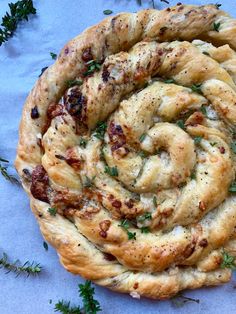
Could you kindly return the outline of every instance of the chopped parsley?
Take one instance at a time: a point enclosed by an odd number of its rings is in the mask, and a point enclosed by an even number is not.
[[[141,158],[146,158],[147,157],[147,153],[143,151],[139,151],[138,154]]]
[[[43,244],[44,249],[47,251],[48,251],[48,246],[47,242],[44,241]]]
[[[91,60],[86,63],[87,67],[87,71],[82,75],[87,76],[92,74],[96,71],[99,71],[101,67],[101,66],[100,62],[99,62],[95,60]]]
[[[171,83],[176,83],[174,79],[170,78],[172,79],[168,79],[164,80],[164,83],[170,84]]]
[[[207,116],[206,106],[202,105],[200,109],[202,113],[206,116]]]
[[[93,186],[94,186],[94,181],[96,177],[97,176],[93,176],[91,180],[88,176],[85,176],[85,181],[83,185],[85,186],[83,187],[89,188]]]
[[[149,227],[141,227],[141,233],[145,233],[146,234],[150,232],[150,231]]]
[[[106,173],[111,176],[116,177],[118,176],[118,170],[116,166],[114,167],[109,167],[107,164],[105,167],[104,173]]]
[[[217,146],[217,142],[210,142],[210,144],[213,148],[216,144]]]
[[[210,56],[210,54],[206,51],[201,52],[205,55]]]
[[[147,212],[142,215],[138,217],[137,216],[137,221],[140,222],[144,222],[146,220],[151,220],[152,218],[152,214],[149,212]]]

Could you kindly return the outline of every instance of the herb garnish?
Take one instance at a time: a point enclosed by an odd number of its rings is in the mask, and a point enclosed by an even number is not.
[[[41,72],[39,76],[37,77],[41,77],[44,72],[45,71],[46,71],[48,67],[43,67],[41,70]]]
[[[153,204],[156,208],[157,206],[157,197],[155,195],[153,198]]]
[[[57,56],[58,55],[52,52],[50,52],[51,58],[54,60],[56,60]]]
[[[92,187],[94,185],[94,181],[96,177],[97,176],[93,176],[91,180],[88,176],[85,176],[85,181],[83,185],[85,185],[83,186],[88,188]]]
[[[17,28],[19,22],[24,20],[28,21],[28,15],[32,14],[36,14],[36,10],[33,5],[33,1],[31,0],[20,0],[22,1],[18,1],[15,3],[9,3],[8,5],[10,9],[10,13],[6,12],[5,16],[3,16],[0,31],[0,46],[5,42],[11,37],[13,36]]]
[[[222,268],[229,268],[233,270],[236,270],[236,264],[235,257],[230,255],[225,251],[223,251],[222,254],[223,260],[220,266]]]
[[[99,139],[103,140],[104,138],[105,133],[107,128],[107,123],[105,122],[98,122],[96,127],[94,136]]]
[[[114,167],[109,167],[107,164],[105,167],[104,173],[107,173],[108,175],[113,176],[113,177],[118,176],[118,170],[116,166]]]
[[[108,9],[107,9],[103,11],[103,14],[108,15],[112,14],[114,12],[112,10]]]
[[[206,51],[201,52],[205,55],[210,56],[210,54]]]
[[[79,86],[83,84],[83,81],[81,80],[74,79],[76,80],[70,80],[66,81],[67,87],[70,88],[74,86]]]
[[[233,141],[230,146],[231,146],[232,151],[236,154],[236,141]]]
[[[144,133],[140,136],[139,141],[142,142],[143,142],[146,136],[146,134]]]
[[[152,214],[149,212],[147,212],[142,215],[138,217],[137,216],[137,221],[140,222],[142,222],[146,220],[151,220],[152,218]]]
[[[210,144],[213,148],[216,144],[217,146],[217,142],[210,142]]]
[[[8,166],[2,164],[7,163],[9,163],[9,161],[0,157],[0,171],[4,178],[12,183],[16,184],[20,184],[20,183],[17,178],[12,175],[10,175],[7,171]]]
[[[128,229],[130,226],[130,224],[127,220],[127,219],[123,220],[122,220],[120,225],[117,225],[124,229],[127,233],[128,237],[128,241],[129,240],[133,239],[136,240],[136,234],[135,232],[133,233],[128,230]]]
[[[145,233],[146,234],[150,232],[150,231],[149,227],[141,227],[141,233]]]
[[[163,81],[165,82],[164,83],[170,84],[171,83],[176,83],[174,79],[167,79]]]
[[[48,246],[47,242],[44,241],[43,244],[44,249],[47,251],[48,251]]]
[[[83,148],[86,148],[88,141],[86,139],[82,138],[81,138],[79,142],[79,146]]]
[[[26,261],[22,266],[19,261],[19,260],[14,261],[16,262],[11,263],[8,261],[8,257],[6,253],[3,253],[3,257],[0,260],[0,268],[2,268],[6,269],[7,272],[5,273],[8,274],[10,272],[15,272],[17,276],[18,276],[23,273],[28,275],[26,276],[35,275],[39,273],[40,273],[42,268],[39,263]]]
[[[207,116],[206,106],[202,105],[200,109],[202,113],[206,116]]]
[[[56,216],[57,210],[57,209],[52,207],[53,208],[49,207],[51,208],[48,208],[48,212],[49,212],[51,216]]]
[[[138,154],[141,158],[146,158],[147,157],[147,153],[144,151],[139,151]]]
[[[87,281],[83,284],[79,284],[79,295],[82,299],[83,305],[82,309],[80,306],[72,307],[70,306],[70,302],[65,302],[67,301],[62,300],[55,304],[54,311],[56,312],[60,312],[64,314],[95,314],[102,310],[98,301],[94,299],[94,293],[95,293],[94,289],[91,285],[91,281]]]
[[[229,188],[229,192],[236,193],[236,182],[232,182]]]
[[[194,143],[196,144],[200,144],[200,143],[202,139],[202,137],[201,136],[197,136],[195,137],[194,138]]]
[[[215,23],[214,21],[213,27],[216,32],[219,32],[219,30],[221,23],[219,22],[220,23]]]
[[[223,4],[216,3],[215,6],[218,10],[222,5]]]
[[[200,82],[199,84],[195,84],[191,85],[191,87],[189,88],[191,88],[193,92],[200,93],[201,94],[202,93],[201,88],[202,84]]]
[[[185,129],[184,121],[183,120],[179,120],[175,123],[182,129]]]
[[[181,307],[185,305],[185,304],[190,302],[194,302],[199,304],[200,302],[200,300],[199,299],[195,299],[188,297],[184,296],[181,292],[177,294],[172,298],[171,299],[172,305],[175,307]]]
[[[85,76],[87,76],[95,72],[95,71],[99,71],[101,67],[101,66],[100,62],[99,62],[95,60],[91,60],[86,63],[86,64],[88,68],[86,72],[82,74]]]

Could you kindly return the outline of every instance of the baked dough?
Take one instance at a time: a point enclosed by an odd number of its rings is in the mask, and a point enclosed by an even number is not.
[[[123,13],[107,18],[99,24],[88,29],[65,45],[54,65],[48,68],[38,80],[26,101],[21,122],[16,166],[24,188],[29,195],[32,209],[38,221],[44,237],[58,252],[61,262],[67,270],[116,291],[160,299],[169,298],[180,290],[224,283],[230,280],[232,270],[220,268],[223,249],[236,257],[236,197],[228,190],[235,177],[235,155],[231,149],[236,123],[236,21],[214,5],[192,6],[180,5],[160,11],[156,10],[145,10],[135,13]],[[82,80],[81,84],[67,88],[70,80]],[[56,208],[56,215],[49,214],[48,208]]]

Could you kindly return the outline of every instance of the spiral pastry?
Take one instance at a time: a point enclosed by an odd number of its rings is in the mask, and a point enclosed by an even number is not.
[[[235,176],[236,74],[236,21],[215,5],[196,6],[178,5],[161,11],[155,10],[144,10],[137,13],[123,13],[106,19],[99,24],[88,29],[65,46],[54,64],[43,73],[28,97],[23,112],[16,165],[24,187],[30,198],[32,210],[36,216],[45,239],[55,247],[59,254],[61,262],[67,270],[114,290],[159,299],[169,298],[180,290],[224,283],[230,281],[231,269],[222,268],[223,252],[236,257],[236,199],[233,193]]]

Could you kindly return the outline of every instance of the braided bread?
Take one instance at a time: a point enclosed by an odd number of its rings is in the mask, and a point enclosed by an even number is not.
[[[31,206],[46,240],[54,246],[59,254],[61,262],[67,270],[116,291],[160,299],[169,298],[180,290],[224,283],[230,280],[232,270],[221,267],[223,250],[236,257],[236,198],[229,190],[235,176],[235,156],[233,151],[236,117],[236,21],[213,5],[198,6],[179,5],[162,11],[154,10],[145,10],[135,13],[122,13],[114,17],[109,17],[97,25],[86,30],[63,48],[56,62],[43,73],[26,100],[21,121],[16,167],[24,187],[30,198]]]

